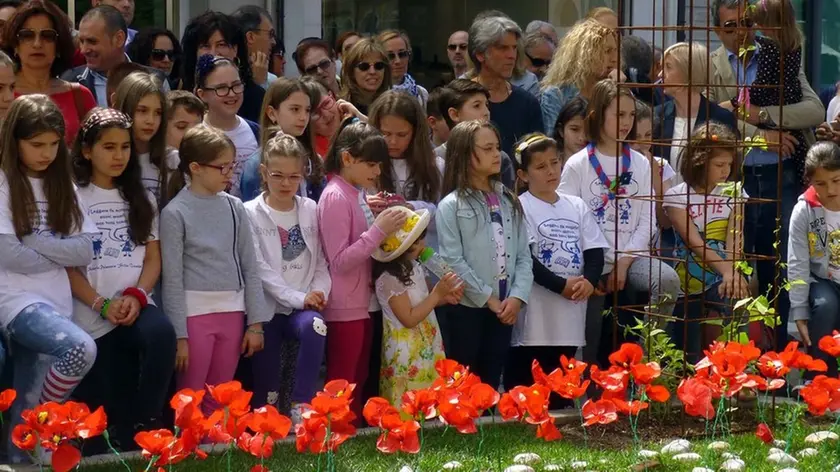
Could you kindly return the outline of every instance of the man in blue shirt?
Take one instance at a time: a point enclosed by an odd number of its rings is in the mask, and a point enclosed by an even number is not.
[[[739,131],[743,137],[764,137],[768,143],[775,143],[766,150],[752,148],[745,156],[743,170],[744,188],[750,197],[763,199],[769,203],[747,204],[744,226],[744,251],[749,254],[772,256],[774,260],[758,261],[757,266],[759,293],[764,294],[772,287],[771,298],[786,277],[786,271],[780,267],[780,279],[775,282],[776,262],[787,262],[788,223],[798,197],[802,190],[793,161],[789,157],[797,143],[791,134],[782,130],[804,130],[809,145],[814,142],[812,128],[820,124],[825,113],[822,103],[808,83],[804,70],[800,70],[799,80],[803,96],[802,101],[785,106],[765,107],[750,106],[747,116],[738,122]],[[740,91],[752,84],[756,77],[761,49],[749,50],[743,57],[739,57],[739,50],[755,45],[752,20],[746,15],[747,3],[743,0],[714,0],[712,8],[715,30],[723,45],[710,56],[713,69],[709,99],[732,111]],[[778,312],[782,322],[776,331],[777,349],[786,345],[789,304],[787,292],[781,291],[778,298]],[[781,201],[780,213],[776,202]]]

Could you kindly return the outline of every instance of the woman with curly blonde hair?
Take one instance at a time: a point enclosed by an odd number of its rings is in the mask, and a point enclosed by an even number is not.
[[[546,135],[552,133],[561,109],[574,97],[579,95],[589,99],[592,87],[600,80],[612,75],[614,80],[620,80],[620,72],[617,68],[619,50],[615,31],[592,19],[586,19],[576,24],[561,41],[557,49],[541,85],[543,91],[540,100]]]

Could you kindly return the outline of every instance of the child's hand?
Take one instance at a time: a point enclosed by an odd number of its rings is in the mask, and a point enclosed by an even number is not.
[[[381,212],[374,223],[380,230],[387,235],[390,235],[400,229],[405,224],[406,218],[406,214],[402,211],[395,208],[387,208]]]
[[[460,302],[463,296],[464,292],[464,287],[463,282],[452,291],[443,298],[441,304],[445,304],[456,305]]]
[[[121,319],[119,324],[127,326],[131,326],[136,320],[140,313],[141,307],[140,301],[131,295],[121,297],[122,305],[121,313],[124,313],[124,317]]]
[[[626,283],[627,272],[634,259],[629,257],[625,257],[618,260],[615,265],[612,272],[608,275],[607,282],[607,292],[610,293],[624,290]]]
[[[312,291],[307,294],[304,301],[304,308],[319,311],[323,309],[326,303],[326,301],[324,293],[320,291]]]
[[[245,357],[251,357],[253,354],[262,350],[264,346],[264,332],[262,323],[257,323],[248,327],[242,341],[241,352]]]
[[[720,285],[718,291],[722,297],[738,300],[745,298],[749,296],[749,284],[743,276],[733,268],[723,273],[723,280]]]
[[[350,117],[354,117],[358,118],[361,122],[367,122],[367,117],[363,114],[353,105],[349,102],[340,99],[336,102],[338,109],[341,114],[341,119],[343,120]]]
[[[574,300],[574,294],[575,292],[574,287],[577,282],[584,278],[581,276],[577,276],[575,277],[571,277],[566,280],[566,283],[561,296],[570,300]]]
[[[491,295],[487,302],[487,307],[494,313],[498,316],[501,312],[501,301],[497,298],[496,297]]]
[[[122,320],[123,320],[125,316],[122,311],[124,301],[122,296],[117,298],[111,299],[108,306],[105,316],[107,320],[116,325],[122,324]]]
[[[455,291],[458,284],[459,280],[456,274],[452,272],[447,272],[443,278],[439,280],[433,289],[433,292],[439,299],[443,299],[451,293]]]
[[[500,307],[501,311],[497,316],[503,324],[510,325],[515,325],[519,312],[521,309],[522,301],[514,297],[510,297],[502,301]]]
[[[573,290],[573,294],[571,300],[576,301],[585,301],[591,296],[594,291],[594,287],[586,278],[580,277],[574,284],[572,288]],[[568,281],[567,284],[568,287]]]
[[[375,195],[367,196],[366,201],[374,215],[379,215],[382,211],[388,207],[387,201],[381,192]]]
[[[178,339],[177,342],[175,365],[176,370],[180,372],[184,372],[188,368],[189,360],[188,339],[184,338],[182,339]]]

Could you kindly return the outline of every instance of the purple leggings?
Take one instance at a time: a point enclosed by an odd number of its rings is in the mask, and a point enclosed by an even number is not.
[[[291,400],[296,403],[309,403],[314,396],[325,349],[326,333],[326,324],[319,313],[312,311],[295,311],[289,315],[276,314],[270,323],[264,324],[264,349],[253,356],[252,362],[254,390],[252,405],[255,409],[268,404],[278,407],[278,395],[284,382],[294,383]],[[291,339],[298,340],[300,345],[293,379],[280,379],[281,347],[283,341]]]

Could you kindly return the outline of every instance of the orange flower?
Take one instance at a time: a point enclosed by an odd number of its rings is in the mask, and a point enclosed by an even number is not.
[[[437,416],[437,401],[435,392],[429,389],[421,389],[408,391],[403,394],[401,407],[402,411],[416,419],[422,418],[427,420],[432,419]]]
[[[614,366],[624,367],[626,369],[630,369],[632,365],[640,363],[644,354],[642,349],[639,345],[631,343],[623,343],[619,350],[609,355],[609,362]]]
[[[271,472],[268,468],[263,465],[257,464],[259,465],[254,465],[250,470],[250,472]]]
[[[561,358],[562,366],[547,376],[544,373],[539,363],[536,359],[532,362],[532,374],[536,384],[545,386],[564,398],[573,400],[583,396],[590,383],[588,379],[581,384],[583,370],[586,368],[587,364],[583,363],[571,362],[563,356]]]
[[[164,429],[138,432],[135,436],[135,442],[142,448],[142,454],[145,459],[162,456],[165,450],[167,450],[176,439],[171,431]]]
[[[370,426],[382,428],[382,418],[387,415],[398,414],[397,410],[385,398],[379,397],[371,397],[366,403],[363,408],[363,416]]]
[[[89,439],[101,435],[105,430],[107,426],[107,418],[103,407],[101,405],[100,407],[77,424],[75,433],[80,439]]]
[[[478,383],[470,387],[468,393],[468,400],[474,409],[478,411],[480,415],[483,411],[491,408],[499,402],[500,398],[499,392],[488,384]]]
[[[81,455],[80,451],[70,444],[66,442],[62,444],[53,452],[51,465],[54,472],[68,472],[76,467],[79,463],[81,459]]]
[[[840,410],[840,379],[836,378],[830,378],[824,375],[817,375],[810,384],[803,388],[799,393],[808,406],[809,412],[814,415],[819,416],[824,414],[827,410],[832,411],[836,411]]]
[[[535,384],[530,387],[519,386],[512,389],[500,400],[499,405],[500,412],[504,420],[513,419],[521,420],[536,425],[551,419],[547,411],[550,392],[549,388],[542,385]]]
[[[573,357],[570,359],[565,356],[566,355],[561,355],[560,360],[560,364],[561,368],[565,371],[566,375],[574,375],[580,377],[582,377],[588,365],[587,363],[579,361]]]
[[[623,414],[633,416],[638,415],[642,411],[648,408],[649,404],[647,402],[643,402],[636,400],[628,401],[621,399],[615,398],[607,401],[612,401],[615,405],[617,411]]]
[[[348,422],[329,422],[326,416],[318,414],[313,410],[304,410],[302,415],[303,421],[295,426],[296,442],[296,447],[299,452],[309,451],[318,454],[329,451],[335,451],[344,442],[355,434],[355,427]],[[327,438],[327,432],[328,422],[330,434]]]
[[[694,377],[682,380],[677,390],[677,395],[680,400],[685,406],[686,413],[692,416],[697,416],[702,417],[708,420],[715,416],[715,409],[712,403],[713,389],[707,382],[699,378]]]
[[[820,339],[818,345],[819,349],[823,351],[836,358],[840,357],[840,332],[834,330],[831,335],[827,335]]]
[[[170,399],[170,405],[175,414],[175,425],[182,430],[194,427],[201,423],[204,418],[203,414],[200,409],[206,390],[181,389]]]
[[[761,422],[757,427],[755,434],[758,439],[767,444],[771,443],[774,440],[772,432],[767,424]]]
[[[649,399],[655,402],[664,403],[670,399],[670,393],[667,388],[661,385],[644,385],[642,391],[647,397]]]
[[[816,372],[827,372],[827,365],[823,360],[819,359],[815,359],[811,356],[804,353],[800,353],[797,357],[794,362],[791,366],[793,368],[803,369]]]
[[[266,435],[270,437],[274,440],[282,439],[286,437],[291,428],[291,420],[287,417],[280,414],[274,406],[268,405],[254,410],[247,423],[249,428],[258,435]]]
[[[626,391],[628,385],[629,377],[628,371],[619,366],[612,366],[606,371],[601,371],[596,365],[591,366],[590,376],[594,382],[607,392],[610,392],[620,396]]]
[[[420,424],[414,419],[403,421],[396,410],[394,412],[385,416],[382,420],[382,427],[385,431],[380,436],[377,441],[377,449],[386,454],[391,454],[400,451],[412,454],[418,453],[420,449],[420,444],[417,432],[420,428]]]
[[[475,419],[479,417],[479,412],[475,409],[462,392],[456,389],[451,388],[443,390],[438,394],[439,408],[439,418],[445,424],[456,428],[456,430],[463,434],[473,434],[477,432],[475,424]]]
[[[323,391],[317,393],[311,404],[312,409],[323,415],[329,416],[331,421],[352,421],[356,417],[350,410],[350,405],[355,384],[351,384],[344,380],[334,380],[327,383]]]
[[[8,389],[0,393],[0,412],[8,410],[16,398],[16,391],[13,389]]]
[[[15,446],[24,451],[34,451],[37,444],[37,432],[30,426],[26,424],[18,424],[12,431],[12,441]]]
[[[635,364],[631,366],[630,371],[634,381],[638,384],[649,384],[661,375],[661,368],[657,362],[650,362],[646,364]]]
[[[438,391],[449,388],[460,389],[468,387],[480,381],[476,375],[470,374],[468,368],[450,359],[445,359],[436,361],[435,368],[439,376],[432,384],[432,390]]]
[[[549,421],[546,421],[538,425],[537,430],[537,438],[541,438],[548,442],[558,440],[563,438],[562,434],[557,427],[553,420]]]
[[[591,400],[587,400],[582,409],[583,416],[585,420],[584,426],[590,426],[596,424],[600,424],[605,425],[613,422],[617,420],[617,409],[615,403],[609,400],[599,400],[595,402]]]
[[[237,445],[239,449],[250,454],[255,457],[263,459],[270,457],[273,451],[274,439],[269,435],[252,435],[244,431],[237,440]]]
[[[236,381],[231,381],[215,386],[207,385],[207,389],[215,401],[219,403],[223,408],[227,410],[229,415],[235,417],[241,417],[248,413],[250,409],[250,401],[253,393],[243,390],[240,382]]]
[[[775,379],[784,377],[789,373],[790,368],[779,353],[770,351],[762,355],[759,359],[757,365],[761,374],[765,377]]]

